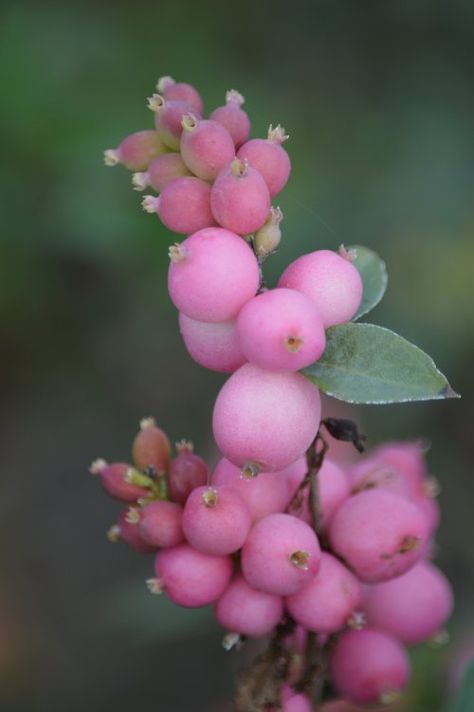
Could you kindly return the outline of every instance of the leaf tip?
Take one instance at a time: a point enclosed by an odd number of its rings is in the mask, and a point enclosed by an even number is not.
[[[438,393],[439,397],[444,399],[453,398],[458,399],[462,396],[458,393],[447,383]]]

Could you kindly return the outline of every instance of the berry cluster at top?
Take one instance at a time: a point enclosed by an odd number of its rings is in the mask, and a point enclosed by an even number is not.
[[[330,682],[341,697],[355,703],[388,702],[404,687],[410,672],[404,647],[431,638],[442,628],[452,609],[451,590],[443,574],[429,562],[438,515],[433,484],[427,474],[422,449],[418,444],[392,444],[378,448],[348,470],[326,457],[311,474],[321,420],[320,392],[300,371],[319,359],[325,351],[327,328],[350,321],[361,305],[363,284],[350,250],[317,250],[295,260],[283,272],[275,289],[264,287],[261,265],[280,243],[282,211],[270,203],[288,181],[291,165],[283,144],[287,137],[282,127],[270,128],[266,139],[249,139],[250,123],[240,94],[233,90],[226,94],[226,103],[203,119],[203,101],[193,86],[164,77],[148,103],[155,115],[156,129],[133,133],[104,155],[108,165],[120,162],[133,171],[133,186],[138,190],[153,188],[160,196],[145,196],[142,207],[157,214],[168,229],[188,236],[169,250],[168,294],[179,311],[179,326],[186,348],[194,360],[206,368],[231,374],[218,395],[213,412],[213,433],[222,457],[209,477],[207,465],[184,440],[177,445],[177,456],[170,460],[170,441],[151,419],[144,420],[133,446],[134,465],[96,461],[92,467],[109,494],[129,505],[109,534],[142,552],[158,551],[150,589],[187,608],[214,603],[217,621],[227,630],[226,645],[240,638],[266,636],[280,630],[278,641],[287,663],[275,700],[267,690],[254,693],[252,709],[304,712],[313,709],[309,694],[308,674],[315,662],[306,654],[308,636],[317,636],[319,646],[328,650]],[[293,623],[293,631],[281,638],[282,621]]]

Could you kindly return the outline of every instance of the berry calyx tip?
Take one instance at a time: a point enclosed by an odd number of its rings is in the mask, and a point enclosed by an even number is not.
[[[169,246],[168,254],[170,259],[174,263],[178,263],[183,261],[186,257],[186,250],[183,246],[178,243],[174,243],[176,244]]]
[[[138,191],[142,191],[149,185],[148,180],[148,176],[147,172],[139,172],[132,174],[132,185],[134,190]]]
[[[233,103],[238,104],[236,105],[241,106],[246,102],[242,94],[236,90],[232,89],[226,92],[225,98],[226,104]]]
[[[104,151],[103,157],[104,159],[104,164],[107,166],[114,166],[121,162],[118,153],[116,149],[108,149]]]
[[[156,88],[160,95],[161,95],[165,92],[167,88],[176,83],[174,79],[170,76],[163,76],[158,79],[156,86]]]
[[[230,169],[233,176],[240,178],[245,176],[248,170],[248,159],[239,160],[241,159],[234,159],[231,163]]]
[[[279,123],[274,129],[272,124],[270,124],[267,135],[268,140],[272,142],[277,144],[281,144],[285,142],[285,141],[289,139],[289,135],[285,133],[285,130]]]
[[[94,475],[98,475],[104,470],[108,463],[103,459],[102,458],[98,458],[92,462],[89,468],[89,472]]]
[[[154,93],[151,97],[147,97],[147,108],[156,113],[163,109],[165,104],[164,97],[159,94]]]

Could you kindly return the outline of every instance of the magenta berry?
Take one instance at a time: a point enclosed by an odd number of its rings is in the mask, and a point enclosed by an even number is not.
[[[183,131],[181,137],[180,149],[183,160],[190,170],[201,179],[208,181],[214,180],[218,174],[235,156],[235,147],[231,136],[225,127],[213,120],[200,120],[192,114],[185,114],[182,121]]]
[[[179,328],[188,352],[195,361],[206,368],[221,372],[233,372],[247,361],[241,351],[237,336],[235,319],[223,322],[203,322],[192,319],[181,312],[179,318]]]
[[[192,113],[198,118],[201,118],[195,108],[190,104],[184,101],[179,100],[165,100],[160,94],[154,94],[148,100],[148,106],[155,114],[155,125],[161,137],[164,144],[171,150],[176,151],[180,149],[180,138],[183,130],[182,121],[185,114]]]
[[[158,92],[167,100],[182,101],[190,104],[199,115],[202,115],[203,111],[203,101],[198,91],[191,84],[184,82],[176,82],[172,77],[164,76],[159,79],[156,87]]]
[[[244,305],[237,318],[237,330],[240,348],[250,362],[264,369],[283,371],[297,371],[319,359],[325,349],[325,331],[318,311],[311,301],[301,293],[291,289],[272,289],[256,296]]]
[[[268,473],[260,472],[257,477],[249,478],[242,476],[241,469],[223,457],[218,463],[213,473],[212,479],[213,485],[230,487],[238,492],[246,504],[254,522],[269,514],[283,511],[286,507],[288,496],[287,480],[285,471]]]
[[[157,131],[149,130],[144,130],[133,133],[125,138],[116,149],[109,149],[104,152],[104,161],[107,166],[113,166],[121,162],[128,170],[138,171],[144,171],[154,159],[164,153],[168,150],[161,137]]]
[[[174,179],[192,175],[182,159],[180,154],[171,152],[162,155],[152,161],[145,172],[134,173],[132,177],[132,183],[136,191],[143,191],[146,187],[150,187],[160,193],[167,184]]]
[[[330,658],[330,669],[331,679],[337,691],[347,699],[357,704],[381,703],[393,700],[406,684],[410,673],[408,658],[404,650],[397,641],[385,633],[368,628],[360,631],[354,630],[343,633],[336,645]]]
[[[392,580],[377,584],[369,588],[365,600],[365,609],[368,625],[389,633],[405,644],[413,644],[420,643],[436,635],[443,627],[451,614],[453,605],[453,596],[451,586],[442,572],[427,561],[421,561],[405,574]]]
[[[99,459],[92,463],[90,470],[92,474],[99,475],[104,489],[110,496],[120,501],[127,502],[134,502],[141,498],[146,498],[149,494],[149,489],[145,487],[137,486],[128,482],[126,478],[128,472],[131,466],[125,463],[114,463],[108,464],[105,460]]]
[[[315,305],[320,313],[325,328],[349,321],[356,313],[360,305],[362,297],[362,282],[359,272],[349,259],[329,250],[319,250],[300,257],[289,265],[281,276],[277,286],[298,290],[307,296]]]
[[[216,224],[210,209],[210,198],[211,188],[206,182],[194,177],[177,178],[166,184],[159,197],[145,196],[142,202],[143,209],[150,213],[157,213],[164,225],[172,231],[183,234],[189,234]]]
[[[279,622],[283,615],[283,602],[280,596],[277,596],[253,589],[241,575],[237,575],[215,605],[215,613],[218,623],[228,631],[252,637],[261,637],[269,634]]]
[[[165,501],[155,501],[148,504],[141,509],[140,514],[139,528],[141,537],[144,541],[156,547],[164,548],[176,546],[184,540],[184,536],[182,526],[182,520],[183,510],[181,506],[173,502]]]
[[[283,696],[281,712],[313,712],[314,709],[312,703],[307,695],[289,690],[287,694]]]
[[[244,101],[244,97],[238,92],[234,90],[229,90],[226,94],[226,101],[225,105],[218,107],[211,113],[210,118],[214,121],[218,122],[227,129],[233,140],[236,149],[238,149],[241,145],[247,141],[250,133],[250,121],[248,115],[242,108]]]
[[[257,170],[262,176],[267,185],[271,198],[279,193],[287,183],[291,170],[291,163],[287,153],[281,144],[288,138],[283,128],[278,125],[274,130],[272,126],[269,127],[267,139],[253,139],[244,144],[238,151],[237,156],[239,159],[248,161],[248,164]]]
[[[196,550],[188,544],[181,544],[175,547],[162,550],[157,554],[155,564],[156,579],[152,579],[149,583],[152,592],[164,592],[173,602],[185,607],[200,607],[214,602],[223,594],[229,583],[232,576],[233,568],[232,559],[228,556],[211,556]]]
[[[172,500],[184,505],[189,495],[196,487],[200,487],[206,484],[208,479],[208,467],[204,460],[193,452],[193,444],[185,439],[176,444],[177,454],[170,464],[168,479],[170,496]]]
[[[144,469],[151,468],[157,473],[161,473],[166,472],[169,464],[170,450],[170,443],[166,433],[157,426],[153,418],[145,418],[140,423],[140,430],[134,440],[132,447],[132,453],[135,464],[138,468]]]
[[[250,513],[244,501],[233,488],[209,486],[195,488],[190,494],[184,508],[182,524],[185,535],[189,543],[203,553],[215,555],[223,555],[232,553],[240,549],[244,542],[250,529],[251,523]]]
[[[378,582],[399,576],[407,571],[419,560],[428,537],[428,528],[424,517],[416,505],[404,498],[382,489],[374,489],[359,493],[347,499],[334,514],[329,530],[330,543],[334,550],[354,571],[365,582]]]
[[[213,413],[213,431],[218,446],[223,455],[234,464],[241,467],[272,472],[282,469],[299,458],[309,447],[318,429],[320,420],[320,398],[318,389],[307,379],[299,373],[272,372],[258,368],[252,364],[243,364],[227,381],[218,394]]]
[[[307,629],[317,633],[333,633],[346,627],[351,616],[361,604],[362,598],[362,589],[357,577],[333,556],[324,552],[321,555],[321,564],[318,574],[300,590],[286,599],[286,606],[292,618]]]
[[[140,517],[139,510],[133,508],[129,508],[122,511],[119,517],[119,521],[117,525],[110,528],[108,534],[109,541],[115,542],[121,540],[134,550],[140,553],[150,553],[155,552],[157,547],[147,542],[142,538],[139,526],[139,521]]]
[[[252,528],[242,549],[241,560],[242,572],[248,584],[256,589],[277,595],[290,595],[297,592],[317,574],[320,564],[321,554],[318,540],[312,528],[300,520],[288,514],[275,513],[267,516],[257,522]]]
[[[259,282],[259,269],[251,249],[238,235],[222,228],[209,228],[196,232],[179,245],[174,246],[170,251],[171,261],[168,276],[168,286],[171,299],[177,308],[192,319],[207,322],[223,322],[234,318],[243,306],[257,291]]]
[[[219,173],[212,188],[211,195],[211,209],[216,220],[221,226],[241,235],[246,235],[254,232],[263,226],[268,216],[270,208],[270,196],[265,182],[259,172],[248,165],[246,161],[235,159]]]

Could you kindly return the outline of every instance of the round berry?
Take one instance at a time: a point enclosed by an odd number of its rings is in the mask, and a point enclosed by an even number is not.
[[[198,91],[191,84],[184,82],[176,82],[171,76],[163,76],[158,81],[156,86],[157,90],[166,100],[183,101],[191,105],[198,114],[202,116],[203,110],[203,101]]]
[[[242,572],[248,584],[258,590],[277,595],[290,595],[297,592],[317,574],[320,564],[321,554],[318,540],[312,528],[300,520],[288,514],[271,514],[260,520],[253,526],[242,549],[241,558]]]
[[[178,151],[180,147],[180,138],[183,130],[182,121],[185,114],[192,113],[198,118],[201,118],[195,108],[187,102],[179,100],[165,100],[160,94],[155,94],[148,99],[148,106],[155,114],[155,125],[163,141],[170,150]]]
[[[179,318],[179,326],[186,348],[193,359],[200,365],[212,370],[231,373],[245,363],[246,359],[240,349],[236,331],[236,320],[221,322],[203,322],[192,319],[181,312]]]
[[[269,634],[282,618],[283,614],[283,603],[281,597],[259,591],[251,587],[241,575],[237,575],[215,605],[215,613],[218,623],[228,631],[252,637],[261,637]]]
[[[186,502],[184,509],[182,524],[185,536],[190,544],[200,551],[208,554],[217,555],[230,554],[240,549],[244,542],[250,529],[251,521],[249,510],[240,496],[234,489],[226,487],[205,487],[195,488],[190,494]]]
[[[153,546],[163,548],[175,546],[184,540],[184,536],[182,528],[182,519],[183,511],[181,506],[173,502],[159,500],[152,502],[143,507],[140,511],[139,531],[142,539]]]
[[[118,525],[109,529],[109,539],[112,541],[121,540],[134,550],[140,553],[151,553],[156,551],[156,546],[145,541],[141,535],[139,524],[140,516],[139,511],[133,508],[123,509],[120,515]]]
[[[113,166],[121,162],[128,170],[138,171],[145,171],[153,160],[168,150],[161,136],[157,131],[151,130],[143,130],[131,134],[124,139],[122,141],[116,149],[109,149],[104,152],[104,161],[107,166]]]
[[[354,630],[343,633],[336,644],[331,656],[329,669],[332,683],[340,694],[354,703],[363,704],[387,702],[403,689],[408,680],[410,671],[406,652],[396,640],[382,632],[368,629],[358,631]]]
[[[239,159],[248,161],[249,165],[256,169],[261,174],[267,185],[271,198],[280,192],[287,183],[291,170],[291,163],[287,153],[281,144],[288,138],[283,128],[278,125],[274,130],[272,126],[269,127],[267,139],[253,139],[242,145],[237,154]]]
[[[146,187],[150,187],[160,193],[166,185],[171,181],[175,179],[192,175],[182,159],[180,154],[171,152],[162,155],[152,161],[145,172],[134,173],[132,177],[132,183],[136,191],[143,191]]]
[[[235,147],[231,136],[225,127],[213,120],[199,120],[192,114],[186,114],[182,121],[183,129],[180,146],[182,158],[190,170],[201,179],[208,181],[213,181],[219,173],[235,156]]]
[[[180,177],[167,183],[158,197],[149,195],[144,197],[142,204],[145,211],[151,213],[156,213],[167,228],[175,232],[183,234],[189,234],[216,224],[210,209],[210,196],[211,188],[206,182],[194,177]]]
[[[169,492],[172,500],[180,504],[184,505],[189,495],[195,488],[203,486],[208,482],[208,468],[206,462],[199,456],[193,452],[194,446],[190,441],[182,440],[176,444],[177,453],[176,457],[171,460],[168,477]]]
[[[218,394],[213,413],[213,431],[218,446],[223,455],[234,464],[251,470],[272,472],[283,469],[303,455],[316,435],[319,426],[321,409],[319,391],[311,382],[299,373],[271,372],[250,364],[245,364],[231,375]]]
[[[297,371],[318,360],[325,348],[325,331],[317,309],[309,299],[302,294],[292,289],[272,289],[256,296],[245,304],[239,314],[237,321],[237,332],[241,350],[250,362],[264,369],[283,371]]]
[[[233,140],[236,149],[238,149],[241,145],[247,141],[250,133],[250,121],[248,115],[242,108],[244,101],[244,97],[238,92],[234,90],[229,90],[226,94],[226,101],[225,105],[218,107],[211,113],[210,118],[214,121],[218,122],[227,129]]]
[[[270,209],[270,197],[268,189],[264,180],[258,171],[251,167],[244,161],[236,159],[219,172],[211,191],[211,209],[215,219],[221,226],[241,235],[246,235],[254,232],[263,226],[268,216]]]
[[[135,464],[138,468],[143,469],[151,468],[157,473],[161,473],[166,472],[169,464],[170,450],[170,443],[166,433],[157,426],[154,418],[145,418],[140,423],[140,430],[134,440],[132,447],[132,453]]]
[[[192,319],[207,322],[222,322],[235,318],[242,307],[256,293],[259,283],[259,269],[251,248],[236,234],[221,228],[208,228],[197,232],[170,250],[171,261],[168,276],[168,286],[171,299],[177,308]]]
[[[348,258],[329,250],[320,250],[302,256],[290,264],[281,275],[278,286],[297,290],[306,295],[316,306],[320,314],[325,328],[350,321],[357,311],[361,303],[363,286],[359,272]]]
[[[105,460],[99,459],[92,463],[90,470],[92,474],[100,476],[102,486],[107,493],[115,499],[125,502],[134,502],[141,498],[146,498],[149,494],[149,489],[129,483],[126,478],[128,472],[131,466],[125,463],[116,463],[108,464]]]

